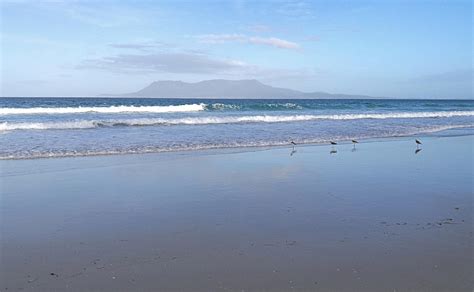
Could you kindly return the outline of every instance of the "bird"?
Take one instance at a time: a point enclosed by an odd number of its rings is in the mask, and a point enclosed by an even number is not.
[[[336,142],[330,141],[330,144],[333,145],[337,145],[337,143]]]
[[[351,140],[353,144],[353,150],[355,150],[356,146],[356,144],[359,142],[356,140]]]
[[[292,144],[293,148],[293,151],[294,149],[297,144],[293,141],[289,142]]]
[[[420,146],[418,145],[422,145],[422,142],[417,139],[415,139],[415,143],[417,144],[417,148]]]

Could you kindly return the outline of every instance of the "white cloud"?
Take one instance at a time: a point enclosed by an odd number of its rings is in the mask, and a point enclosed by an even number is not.
[[[271,27],[266,25],[257,24],[255,25],[251,25],[246,27],[246,29],[253,32],[258,33],[268,32],[271,31]]]
[[[277,38],[272,37],[268,38],[254,37],[252,37],[248,39],[249,42],[255,44],[260,44],[267,45],[279,48],[288,49],[298,49],[301,47],[296,43]]]
[[[175,76],[175,78],[188,78],[184,76],[194,76],[199,80],[211,77],[214,78],[222,78],[257,79],[276,84],[288,82],[308,80],[315,77],[313,70],[302,68],[270,68],[244,62],[239,60],[215,58],[205,54],[182,52],[166,52],[164,53],[142,54],[125,54],[94,59],[85,60],[76,68],[87,70],[96,69],[114,73],[149,75],[164,74],[164,76]]]
[[[216,44],[228,42],[233,42],[237,41],[242,42],[246,41],[248,39],[246,35],[240,34],[207,34],[205,35],[201,35],[197,36],[200,42],[205,43],[212,44]]]
[[[203,54],[189,53],[180,53],[168,52],[166,53],[144,54],[123,54],[115,56],[96,59],[84,60],[78,67],[78,69],[99,69],[121,73],[167,73],[190,74],[231,74],[245,71],[251,66],[242,61],[225,59],[216,59]]]
[[[216,44],[231,42],[238,42],[269,46],[282,49],[291,49],[293,50],[301,48],[299,44],[289,41],[273,37],[267,37],[269,38],[261,37],[250,37],[243,34],[208,34],[204,35],[200,35],[196,37],[201,43]]]
[[[133,50],[146,51],[159,48],[171,48],[175,46],[175,45],[169,43],[154,41],[145,41],[141,42],[136,42],[116,43],[112,43],[107,46],[117,49],[129,49]]]
[[[311,2],[306,1],[294,0],[287,0],[289,1],[284,1],[280,4],[282,5],[277,6],[276,12],[287,17],[298,18],[310,18],[314,17],[314,12],[312,8],[311,7]]]

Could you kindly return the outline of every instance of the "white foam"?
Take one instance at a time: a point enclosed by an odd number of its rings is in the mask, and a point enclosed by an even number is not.
[[[216,103],[214,103],[206,107],[215,110],[238,110],[242,108],[238,105],[230,104]]]
[[[164,125],[195,125],[218,124],[249,123],[266,123],[289,122],[307,121],[316,120],[346,120],[369,119],[397,119],[420,118],[441,118],[474,116],[474,111],[441,111],[439,112],[415,112],[395,113],[373,114],[351,114],[329,115],[262,115],[240,116],[218,116],[196,117],[188,117],[171,119],[165,118],[150,118],[103,120],[80,120],[60,122],[52,122],[14,123],[6,122],[0,123],[0,131],[19,130],[37,130],[60,129],[81,129],[112,126],[141,126]]]
[[[200,104],[170,105],[168,106],[122,106],[124,105],[105,107],[63,107],[51,108],[45,107],[23,108],[0,108],[0,115],[20,115],[43,114],[69,114],[92,113],[104,113],[108,114],[125,113],[161,113],[184,112],[192,112],[205,110],[206,105],[202,103]]]
[[[0,132],[6,131],[21,130],[37,130],[70,129],[82,129],[93,128],[97,127],[96,122],[92,121],[83,120],[83,121],[58,122],[34,122],[30,123],[26,122],[22,123],[18,123],[0,122]]]
[[[474,116],[474,111],[452,111],[448,112],[424,112],[402,113],[370,114],[351,114],[329,115],[262,115],[240,116],[219,116],[197,117],[189,117],[172,119],[158,118],[149,118],[133,119],[118,121],[110,121],[97,124],[103,126],[113,126],[115,125],[130,126],[167,125],[194,125],[217,124],[246,123],[267,123],[292,122],[318,120],[344,120],[367,119],[411,118],[442,118],[464,116]]]

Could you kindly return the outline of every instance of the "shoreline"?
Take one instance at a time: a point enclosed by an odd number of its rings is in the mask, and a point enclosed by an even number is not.
[[[181,149],[159,150],[132,152],[101,153],[75,154],[66,154],[59,156],[52,156],[22,157],[0,157],[0,161],[11,161],[53,159],[92,157],[119,156],[136,155],[147,155],[173,153],[177,154],[182,153],[189,153],[214,152],[219,153],[232,152],[252,152],[269,150],[275,148],[293,148],[289,142],[288,144],[275,144],[252,146],[232,146],[224,147],[220,146],[197,149]],[[458,126],[447,129],[428,131],[422,133],[416,134],[385,137],[355,138],[361,143],[368,143],[403,140],[413,139],[417,137],[423,139],[423,138],[440,137],[451,137],[474,136],[474,125],[468,126]],[[325,141],[323,142],[312,142],[297,144],[297,147],[328,146],[330,141]],[[353,145],[349,140],[335,140],[340,145]],[[472,131],[468,133],[453,133],[460,129]]]

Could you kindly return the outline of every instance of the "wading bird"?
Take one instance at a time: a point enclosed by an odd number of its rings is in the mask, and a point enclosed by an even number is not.
[[[337,145],[337,143],[336,142],[330,141],[330,144],[333,145]]]
[[[356,140],[351,140],[353,144],[353,149],[357,148],[356,147],[356,144],[360,143]]]
[[[417,150],[420,144],[421,146],[422,144],[422,142],[417,139],[415,139],[415,142],[417,146]]]

